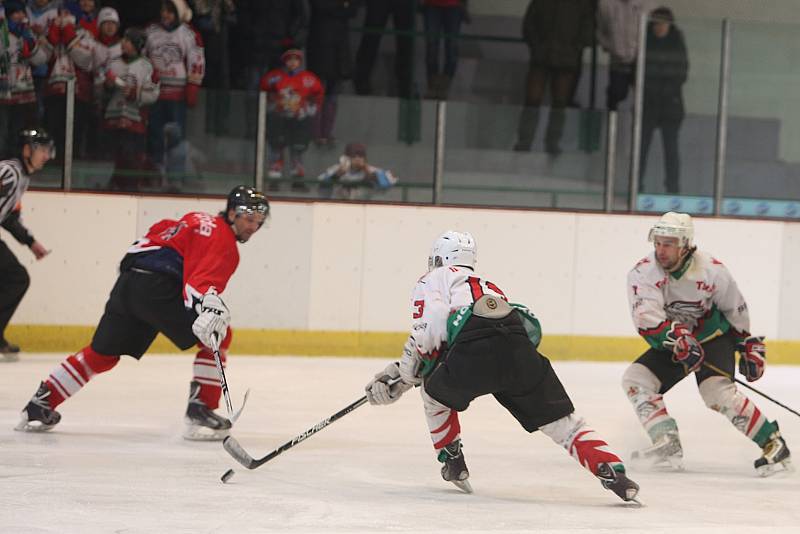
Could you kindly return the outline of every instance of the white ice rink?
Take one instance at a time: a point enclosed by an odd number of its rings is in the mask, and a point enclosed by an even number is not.
[[[751,467],[760,450],[717,414],[705,408],[692,380],[685,380],[665,397],[681,428],[687,471],[680,473],[648,472],[629,467],[629,475],[641,485],[642,509],[625,505],[540,432],[529,436],[491,397],[479,399],[462,416],[462,435],[474,493],[466,496],[441,479],[415,390],[390,407],[362,407],[253,472],[235,464],[218,443],[185,442],[180,436],[191,370],[191,357],[146,355],[139,363],[127,358],[59,408],[64,419],[51,434],[26,434],[12,431],[20,409],[62,355],[25,355],[18,363],[0,363],[0,533],[65,532],[72,533],[209,532],[688,532],[800,532],[800,473],[781,474],[762,480]],[[386,363],[377,359],[253,357],[232,356],[227,376],[237,406],[246,388],[252,388],[249,403],[233,433],[252,455],[261,456],[363,395],[363,384]],[[646,445],[646,438],[618,384],[625,364],[553,362],[578,410],[626,459],[631,450]],[[800,408],[800,367],[772,366],[757,386],[795,409]],[[800,419],[765,400],[752,396],[770,418],[777,418],[790,447],[800,451]],[[237,475],[225,486],[219,476],[233,466]]]

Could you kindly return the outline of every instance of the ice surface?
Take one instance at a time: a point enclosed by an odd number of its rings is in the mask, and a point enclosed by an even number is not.
[[[62,355],[24,355],[19,363],[0,363],[0,533],[99,532],[598,532],[706,533],[711,532],[800,532],[800,473],[781,474],[762,480],[751,467],[760,450],[719,415],[706,409],[691,378],[665,396],[682,433],[687,471],[678,474],[629,469],[629,475],[642,485],[640,496],[647,506],[639,509],[623,505],[559,447],[538,432],[530,436],[490,397],[479,399],[461,416],[464,448],[475,494],[466,496],[440,478],[416,390],[389,407],[363,406],[260,468],[249,471],[235,463],[218,443],[186,442],[180,436],[191,371],[191,357],[148,355],[139,362],[127,358],[59,408],[64,419],[50,434],[26,434],[12,431],[21,408]],[[233,433],[254,457],[263,455],[362,396],[364,384],[387,363],[377,359],[232,356],[227,375],[236,406],[248,386],[252,391],[248,405]],[[553,362],[578,410],[623,457],[648,443],[619,385],[624,363]],[[772,366],[755,386],[794,408],[800,408],[800,367]],[[765,400],[750,395],[770,418],[778,418],[790,447],[800,448],[800,419]],[[218,478],[231,466],[237,473],[225,486]]]

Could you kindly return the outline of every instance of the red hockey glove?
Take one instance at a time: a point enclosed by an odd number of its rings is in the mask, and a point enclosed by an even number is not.
[[[62,43],[68,46],[77,35],[76,30],[74,24],[68,24],[63,27],[62,32]]]
[[[740,354],[739,365],[739,370],[741,374],[745,376],[748,382],[752,382],[758,380],[763,375],[766,361],[766,348],[764,342],[764,336],[749,336],[737,345],[737,350]]]
[[[664,342],[665,347],[672,350],[672,360],[677,363],[681,364],[685,367],[687,374],[698,370],[702,364],[704,357],[704,351],[698,340],[692,335],[690,330],[685,325],[678,323],[673,323]]]

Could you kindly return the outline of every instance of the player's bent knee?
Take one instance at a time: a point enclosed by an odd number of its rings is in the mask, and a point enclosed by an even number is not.
[[[551,423],[542,426],[538,429],[550,438],[555,442],[565,446],[569,443],[580,428],[584,426],[584,420],[577,416],[574,412]]]
[[[119,361],[119,356],[113,355],[107,355],[101,354],[95,351],[90,346],[83,349],[83,357],[85,362],[94,373],[101,373],[109,370],[115,366]]]
[[[715,411],[719,411],[725,407],[732,406],[735,402],[737,391],[735,384],[727,378],[718,376],[712,376],[703,381],[698,387],[699,392],[707,407]]]
[[[633,363],[628,367],[623,375],[621,383],[623,389],[626,393],[632,388],[643,391],[657,393],[661,387],[661,382],[652,371],[645,366],[639,363]]]

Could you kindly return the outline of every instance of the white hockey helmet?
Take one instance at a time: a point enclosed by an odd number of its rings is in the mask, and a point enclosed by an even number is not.
[[[474,268],[476,262],[477,252],[476,242],[471,234],[467,232],[460,232],[448,230],[437,237],[432,246],[428,261],[428,265],[429,271],[441,266],[452,265]]]
[[[685,213],[667,212],[655,224],[649,231],[648,241],[652,242],[656,236],[678,238],[680,246],[686,248],[691,248],[693,245],[694,229],[692,220],[690,215]]]

